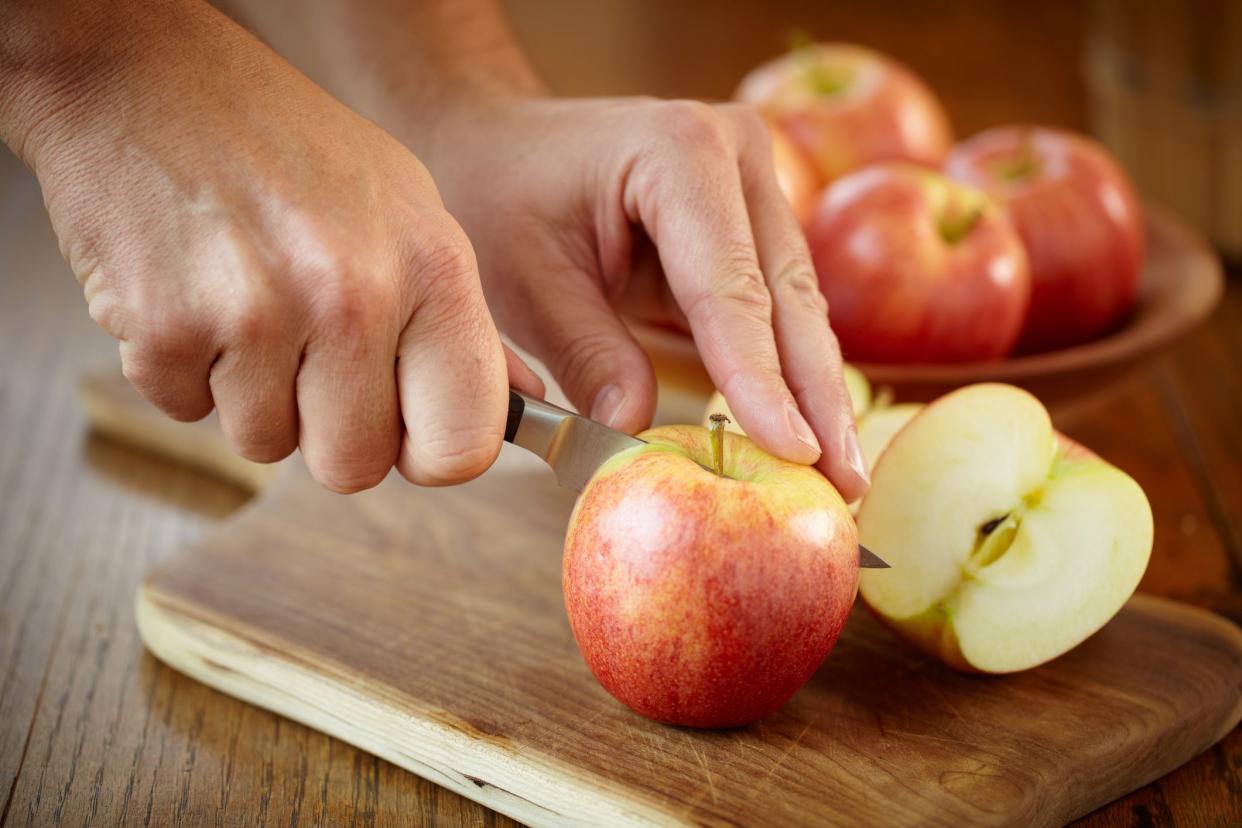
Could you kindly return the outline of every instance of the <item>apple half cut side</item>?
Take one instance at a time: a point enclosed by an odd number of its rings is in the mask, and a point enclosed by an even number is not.
[[[879,458],[896,435],[924,406],[919,403],[905,403],[891,404],[883,400],[877,399],[876,404],[857,419],[857,434],[869,474],[875,467]],[[850,503],[851,512],[856,516],[861,505],[861,499]]]
[[[1146,568],[1153,542],[1153,517],[1145,493],[1131,477],[1056,432],[1043,405],[1029,393],[1008,385],[984,384],[958,389],[927,406],[898,432],[879,459],[858,516],[860,543],[882,552],[892,569],[864,571],[859,591],[867,605],[898,634],[957,669],[1004,674],[1030,668],[1061,655],[1098,630],[1117,613],[1136,588]]]

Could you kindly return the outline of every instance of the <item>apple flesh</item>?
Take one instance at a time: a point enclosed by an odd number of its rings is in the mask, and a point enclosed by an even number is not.
[[[1130,477],[1075,443],[1057,436],[1045,408],[1031,395],[1010,385],[982,384],[959,389],[926,406],[898,432],[879,459],[858,517],[860,542],[882,554],[892,569],[865,571],[859,589],[866,604],[898,634],[957,669],[1005,674],[1033,667],[1065,653],[1103,626],[1133,593],[1146,568],[1153,542],[1152,514],[1145,494]]]
[[[1123,321],[1135,302],[1144,255],[1144,233],[1141,208],[1126,174],[1103,147],[1081,135],[1044,128],[1007,127],[990,130],[967,140],[952,151],[945,166],[950,176],[988,191],[1003,202],[1027,250],[1032,280],[1031,304],[1018,347],[1024,352],[1042,351],[1078,344],[1107,332]]]
[[[563,586],[567,612],[574,636],[591,671],[607,691],[639,714],[664,723],[706,728],[732,727],[751,723],[778,710],[814,673],[836,641],[854,600],[858,581],[857,538],[854,523],[837,491],[813,468],[778,460],[740,436],[721,431],[723,476],[706,469],[715,463],[709,431],[696,425],[655,428],[640,435],[648,444],[625,451],[605,463],[583,491],[571,517],[563,558]]]
[[[950,363],[997,359],[1007,354],[1016,342],[1026,315],[1031,286],[1026,255],[1019,236],[1002,211],[982,191],[952,182],[941,174],[902,164],[872,166],[839,180],[825,191],[806,230],[821,287],[830,306],[833,326],[846,356],[853,361]]]
[[[857,434],[869,474],[875,467],[880,457],[896,435],[924,406],[919,403],[907,403],[891,404],[881,401],[857,419]],[[861,499],[850,503],[851,512],[856,515],[861,505]]]
[[[805,46],[757,67],[744,78],[735,94],[736,100],[755,105],[766,118],[777,125],[815,166],[821,179],[827,183],[851,171],[881,161],[903,160],[932,167],[940,166],[952,143],[952,134],[943,107],[933,93],[915,74],[889,57],[860,46],[836,43]]]
[[[773,161],[778,184],[788,201],[795,216],[801,224],[805,223],[814,207],[817,195],[822,188],[822,183],[816,170],[778,126],[770,125],[772,143]]]

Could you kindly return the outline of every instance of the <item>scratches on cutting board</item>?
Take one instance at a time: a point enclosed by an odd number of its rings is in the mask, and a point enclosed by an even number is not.
[[[793,740],[783,749],[778,757],[773,762],[764,775],[752,789],[750,796],[754,797],[761,793],[770,783],[774,776],[789,756],[798,746],[809,731],[821,718],[817,715],[808,720]]]

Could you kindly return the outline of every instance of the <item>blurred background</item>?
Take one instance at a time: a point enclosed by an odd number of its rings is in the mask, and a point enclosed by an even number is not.
[[[1145,195],[1203,229],[1235,263],[1242,257],[1242,3],[1235,0],[1047,0],[1038,4],[988,2],[984,0],[883,0],[861,3],[838,0],[775,0],[763,3],[740,0],[592,0],[505,0],[504,6],[533,60],[556,92],[563,95],[638,94],[726,99],[748,69],[788,48],[794,37],[858,42],[895,56],[924,78],[943,100],[960,138],[1001,123],[1045,123],[1093,133],[1113,149]]]

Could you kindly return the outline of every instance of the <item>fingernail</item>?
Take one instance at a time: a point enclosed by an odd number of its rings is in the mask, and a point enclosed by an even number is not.
[[[626,399],[625,393],[619,386],[610,384],[606,386],[597,394],[591,409],[591,419],[615,428],[615,422],[623,410]]]
[[[870,479],[867,469],[867,465],[857,434],[856,427],[852,425],[846,430],[843,446],[844,456],[849,467],[865,482],[870,483]]]
[[[800,442],[806,445],[818,456],[822,452],[821,447],[810,426],[795,406],[791,404],[787,408],[788,421],[791,429]]]

